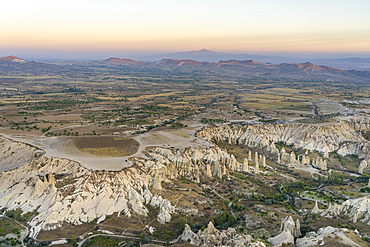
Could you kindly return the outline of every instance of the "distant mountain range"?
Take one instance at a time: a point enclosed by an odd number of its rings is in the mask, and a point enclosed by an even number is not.
[[[221,60],[254,60],[260,63],[274,63],[276,64],[293,62],[298,63],[304,63],[309,61],[316,64],[321,65],[341,68],[345,69],[366,70],[370,70],[370,58],[352,58],[330,59],[314,59],[296,58],[292,58],[277,56],[265,56],[249,54],[243,54],[225,53],[217,52],[205,49],[200,49],[202,50],[175,53],[163,54],[150,56],[146,56],[138,57],[138,60],[143,61],[159,61],[165,59],[183,59],[194,60],[204,62],[217,62]]]
[[[112,58],[101,61],[92,61],[88,62],[78,61],[63,61],[59,63],[49,63],[29,62],[14,56],[0,58],[0,71],[21,71],[31,73],[48,73],[57,74],[63,71],[74,71],[74,73],[94,67],[99,68],[103,67],[121,70],[121,69],[147,72],[153,69],[162,71],[169,74],[174,74],[185,73],[190,75],[193,73],[208,75],[230,76],[257,79],[300,81],[344,82],[361,83],[370,83],[370,70],[365,71],[349,70],[327,66],[317,65],[309,62],[303,63],[283,63],[279,64],[265,63],[260,63],[253,60],[238,60],[234,59],[226,60],[221,60],[217,62],[203,62],[190,59],[163,59],[157,62],[141,62],[130,59]],[[201,51],[206,53],[209,51]]]
[[[313,59],[312,62],[320,65],[324,65],[341,68],[345,69],[364,70],[370,70],[370,57],[368,58],[363,58],[353,57],[355,58],[350,58],[330,59]]]
[[[156,64],[156,67],[161,68],[166,68],[175,70],[190,71],[200,71],[217,73],[221,75],[239,76],[257,79],[287,80],[312,81],[317,81],[332,82],[336,81],[343,82],[370,82],[370,71],[364,71],[348,70],[326,66],[316,65],[309,62],[303,63],[282,63],[278,65],[269,63],[259,63],[253,60],[230,60],[215,62],[202,62],[186,59],[165,59]]]
[[[255,60],[262,63],[270,62],[273,63],[280,63],[283,61],[290,61],[287,59],[278,57],[270,56],[264,56],[248,54],[241,54],[225,53],[217,52],[205,49],[200,49],[202,50],[174,53],[164,54],[141,57],[140,56],[139,60],[152,61],[159,61],[163,59],[186,59],[199,61],[204,62],[217,62],[221,60]]]

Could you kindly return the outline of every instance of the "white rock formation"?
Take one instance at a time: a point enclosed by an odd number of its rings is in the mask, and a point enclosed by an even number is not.
[[[310,160],[309,156],[304,156],[306,155],[302,156],[302,164],[306,164],[309,165],[310,164]]]
[[[98,171],[91,171],[70,160],[41,157],[23,165],[16,169],[2,173],[0,179],[0,209],[14,210],[19,208],[24,212],[36,210],[39,214],[29,222],[31,227],[30,236],[35,238],[41,230],[51,230],[61,226],[65,222],[77,225],[96,219],[100,222],[104,220],[106,215],[111,215],[115,212],[129,216],[133,213],[145,216],[148,214],[147,204],[160,208],[157,218],[160,223],[169,222],[175,209],[169,201],[157,195],[153,195],[150,189],[152,178],[151,174],[155,174],[156,166],[138,162],[133,166],[116,172]]]
[[[298,219],[295,222],[291,216],[288,216],[284,219],[282,219],[281,228],[280,226],[280,231],[281,233],[285,231],[285,230],[289,230],[291,234],[295,237],[299,237],[301,234],[300,227],[300,223]]]
[[[197,133],[198,137],[209,141],[213,140],[245,145],[249,147],[256,147],[263,148],[267,151],[278,156],[277,158],[278,162],[292,163],[296,159],[292,155],[286,154],[284,149],[279,153],[273,143],[282,142],[288,145],[292,145],[296,148],[301,148],[312,151],[316,150],[323,154],[327,158],[330,152],[337,151],[339,155],[357,154],[361,158],[365,158],[370,152],[370,142],[366,141],[360,132],[360,130],[368,128],[370,124],[370,117],[355,117],[349,120],[341,121],[335,124],[326,125],[290,124],[270,124],[248,125],[247,128],[236,125],[230,125],[214,126],[208,127]],[[313,163],[321,169],[327,170],[325,161],[317,163],[315,160]],[[304,164],[309,164],[309,160],[305,159]],[[258,161],[256,156],[254,161]]]
[[[322,213],[321,215],[329,218],[334,216],[336,217],[342,214],[349,216],[351,221],[355,223],[359,220],[368,224],[370,224],[370,197],[368,196],[366,197],[365,197],[353,199],[348,200],[342,203],[342,205],[336,204],[333,205]]]
[[[44,151],[30,145],[19,142],[14,141],[4,137],[0,136],[0,172],[6,171],[18,168],[26,163],[30,162],[34,159],[40,158],[44,153]]]
[[[314,213],[315,214],[319,214],[320,211],[318,207],[318,203],[316,199],[315,204],[311,212],[313,214]]]
[[[311,232],[307,233],[305,237],[297,239],[296,241],[296,245],[294,246],[300,247],[321,246],[325,246],[325,242],[324,238],[326,237],[330,237],[337,240],[335,240],[338,244],[342,243],[348,246],[356,246],[360,247],[360,245],[356,244],[354,241],[347,237],[344,233],[349,231],[348,230],[343,228],[341,229],[336,228],[329,226],[328,227],[320,228],[317,233],[315,232]]]
[[[63,159],[58,159],[42,156],[43,152],[21,143],[11,144],[11,140],[3,139],[6,143],[0,151],[6,161],[8,156],[7,150],[19,150],[24,153],[24,158],[19,159],[20,164],[15,164],[18,168],[10,171],[2,172],[0,180],[0,209],[6,208],[10,210],[20,208],[23,213],[28,211],[37,210],[39,214],[29,222],[31,227],[30,235],[35,238],[41,230],[51,230],[61,226],[65,222],[77,225],[97,219],[99,223],[105,220],[106,216],[114,214],[131,216],[133,213],[145,216],[149,214],[146,205],[160,207],[157,219],[160,223],[169,222],[175,207],[167,200],[156,194],[162,189],[161,182],[182,177],[200,184],[203,175],[222,177],[229,170],[250,171],[246,161],[242,164],[237,161],[235,157],[217,147],[205,148],[187,148],[183,150],[154,147],[147,150],[147,158],[133,158],[134,166],[118,171],[90,171],[74,161]],[[16,152],[12,154],[20,156]]]
[[[327,161],[322,159],[323,158],[317,157],[315,161],[314,157],[312,160],[312,164],[313,166],[319,168],[317,169],[325,170],[326,172],[327,168]]]
[[[244,159],[243,164],[243,171],[245,172],[249,172],[249,170],[248,159]]]
[[[158,147],[154,147],[147,150],[148,155],[153,161],[147,161],[137,160],[143,163],[146,167],[150,166],[154,162],[156,167],[150,174],[154,177],[160,177],[163,181],[165,177],[172,179],[178,177],[184,177],[188,180],[198,183],[201,183],[201,174],[205,174],[210,177],[212,176],[222,178],[223,175],[226,175],[228,169],[240,171],[244,170],[243,165],[239,163],[233,155],[231,155],[217,147],[205,148],[186,148],[181,152],[175,149],[170,149]]]
[[[255,151],[255,164],[259,164],[258,155],[257,151],[256,153]]]
[[[239,127],[233,127],[229,125],[223,125],[218,127],[214,126],[205,128],[198,133],[198,137],[208,140],[225,141],[237,144],[241,144],[253,147],[269,147],[271,141],[275,143],[281,141],[288,145],[292,145],[296,143],[300,147],[311,151],[316,150],[324,154],[338,149],[340,143],[348,141],[357,143],[366,141],[355,126],[356,119],[352,121],[341,121],[335,124],[325,125],[320,126],[304,124],[270,124],[248,125],[247,129],[243,130]],[[361,120],[364,126],[369,126],[370,118],[366,118]]]
[[[279,247],[288,244],[294,244],[294,238],[289,229],[286,229],[283,231],[278,235],[274,237],[269,238],[268,241],[269,242],[274,246]]]
[[[364,169],[368,168],[370,163],[370,154],[368,154],[365,159],[361,161],[358,169],[358,171],[361,175],[364,171]]]
[[[232,247],[237,246],[245,246],[262,247],[266,246],[261,242],[257,241],[253,243],[251,241],[252,239],[250,235],[237,234],[235,228],[230,228],[226,230],[221,231],[217,230],[210,221],[208,225],[204,231],[199,231],[196,235],[186,223],[185,228],[181,236],[181,240],[185,241],[189,241],[191,245],[208,247],[211,246],[228,246]]]

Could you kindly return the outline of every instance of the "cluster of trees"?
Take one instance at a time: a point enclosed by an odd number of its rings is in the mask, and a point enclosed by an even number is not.
[[[288,198],[286,193],[275,193],[272,197],[270,196],[266,197],[265,200],[264,199],[266,205],[279,204],[283,203]]]
[[[19,209],[13,210],[7,210],[5,213],[6,216],[15,220],[21,220],[22,216],[21,213],[21,209],[17,208]]]
[[[326,178],[319,175],[318,178],[318,182],[319,184],[323,183],[328,184],[336,184],[341,185],[339,184],[344,184],[344,175],[342,174],[333,173],[329,173],[326,180],[324,179]]]
[[[218,226],[222,228],[224,226],[230,227],[236,224],[238,220],[234,215],[228,212],[223,212],[223,213],[216,216],[212,221],[213,221],[215,226]]]
[[[171,126],[173,128],[179,128],[180,126],[180,128],[185,126],[183,124],[179,122],[174,122],[176,123],[172,123]]]
[[[358,177],[358,181],[364,183],[368,183],[369,179],[370,179],[370,175],[366,174],[362,174]]]
[[[50,127],[44,128],[42,130],[43,134],[44,133],[49,131],[52,127],[53,126],[48,126]]]
[[[69,135],[73,136],[77,136],[80,134],[77,132],[65,132],[61,133],[63,132],[58,133],[48,132],[44,135],[49,136],[60,136],[62,135],[71,136]],[[94,132],[89,134],[93,135],[92,134],[96,135],[96,133]]]
[[[227,122],[226,118],[212,119],[202,118],[201,121],[202,124],[220,124],[225,123]]]

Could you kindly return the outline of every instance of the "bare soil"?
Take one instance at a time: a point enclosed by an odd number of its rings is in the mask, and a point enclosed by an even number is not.
[[[138,151],[139,147],[139,143],[135,140],[131,138],[118,137],[102,136],[97,137],[93,136],[91,137],[75,137],[73,138],[76,142],[78,148],[82,151],[91,153],[98,156],[109,156],[113,157],[126,156],[134,154]]]

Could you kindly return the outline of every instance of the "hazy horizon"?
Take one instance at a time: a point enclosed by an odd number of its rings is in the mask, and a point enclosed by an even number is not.
[[[33,1],[15,0],[2,3],[1,27],[0,56],[14,55],[28,59],[74,59],[91,60],[104,59],[111,56],[119,57],[138,58],[149,55],[199,50],[203,48],[219,52],[236,53],[290,57],[370,57],[370,0],[342,0],[338,1],[330,0],[323,1],[315,0],[305,2],[289,0],[276,1],[272,0],[259,1],[237,0],[232,2],[199,0],[192,0],[183,2],[164,0],[153,1],[145,0],[131,2],[114,0],[101,1],[97,0],[57,1],[37,0]]]
[[[111,57],[131,59],[141,61],[155,61],[151,57],[163,56],[163,58],[172,58],[164,56],[168,54],[197,51],[202,49],[197,50],[185,50],[162,52],[124,52],[120,51],[114,52],[103,52],[95,51],[94,53],[88,52],[75,51],[70,53],[46,52],[37,52],[29,51],[25,52],[21,51],[0,51],[0,57],[4,57],[12,55],[26,60],[51,61],[61,60],[88,61],[98,61],[107,59]],[[213,52],[241,55],[246,54],[258,56],[267,56],[285,58],[295,60],[305,60],[309,61],[309,59],[329,59],[352,58],[358,57],[359,58],[370,58],[370,53],[291,53],[269,52],[250,52],[246,51],[238,52],[211,50]]]

